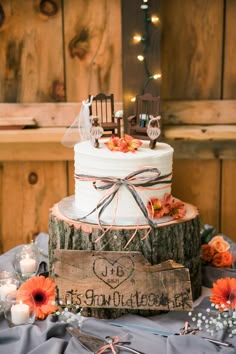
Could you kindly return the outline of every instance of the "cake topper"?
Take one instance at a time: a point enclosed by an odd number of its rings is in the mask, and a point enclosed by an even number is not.
[[[91,126],[90,130],[90,134],[91,138],[94,142],[94,147],[97,148],[99,147],[99,140],[98,140],[103,134],[104,130],[99,124],[99,118],[97,117],[92,116],[91,119],[92,126]]]
[[[157,139],[160,135],[161,132],[160,127],[160,122],[161,116],[153,117],[151,114],[150,118],[151,118],[148,124],[147,130],[147,134],[150,139],[149,147],[152,149],[154,149],[156,145]]]
[[[92,103],[93,99],[92,95],[89,100],[83,100],[82,102],[80,111],[71,125],[66,131],[61,141],[64,146],[69,147],[74,147],[75,144],[81,141],[90,140],[91,136],[90,130],[91,128],[90,111],[90,107]]]

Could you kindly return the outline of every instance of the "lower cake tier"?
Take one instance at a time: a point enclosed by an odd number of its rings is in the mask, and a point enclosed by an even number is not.
[[[98,225],[78,222],[63,215],[56,204],[51,210],[49,221],[49,262],[50,274],[53,278],[54,251],[58,249],[66,250],[117,251],[123,251],[128,252],[135,251],[140,252],[151,265],[158,264],[168,260],[173,260],[189,269],[193,300],[197,299],[201,294],[201,264],[200,251],[201,247],[200,228],[200,218],[197,210],[194,206],[188,205],[190,211],[187,218],[166,223],[152,230],[145,239],[141,240],[147,234],[147,227],[143,226],[138,228],[134,237],[130,243],[126,245],[134,233],[135,227],[123,227],[112,226],[104,235],[100,240],[101,230]],[[146,316],[155,314],[150,310],[142,310],[132,311],[125,309],[83,308],[83,315],[101,318],[115,318],[127,312],[137,313]]]

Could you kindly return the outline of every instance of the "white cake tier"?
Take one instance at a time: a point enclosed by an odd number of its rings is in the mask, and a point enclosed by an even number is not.
[[[150,150],[148,141],[144,141],[141,147],[134,153],[130,152],[126,153],[114,151],[110,151],[100,140],[100,148],[94,148],[88,140],[75,145],[75,174],[88,176],[105,177],[124,178],[131,173],[149,167],[155,167],[161,172],[161,176],[171,174],[172,172],[173,152],[173,148],[167,144],[163,143],[157,143],[156,149]],[[114,225],[130,225],[147,224],[147,221],[132,195],[125,185],[121,185],[118,192],[114,198],[105,209],[101,217],[101,222],[105,224]],[[108,196],[111,190],[98,190],[94,188],[93,180],[83,180],[75,179],[75,206],[78,211],[78,218],[83,217],[92,211],[101,202],[102,198]],[[171,183],[165,183],[143,188],[134,188],[142,200],[145,206],[150,198],[157,198],[162,199],[165,193],[171,193]],[[98,223],[98,209],[83,220],[89,222]],[[101,187],[102,183],[98,181],[97,185]],[[168,179],[170,181],[171,175]]]

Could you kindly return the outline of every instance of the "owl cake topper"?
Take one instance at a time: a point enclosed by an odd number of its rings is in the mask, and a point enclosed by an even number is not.
[[[156,145],[157,139],[160,135],[161,134],[160,123],[161,116],[157,116],[157,117],[150,116],[151,119],[150,120],[148,124],[147,130],[147,134],[150,139],[149,147],[152,149],[154,149]]]

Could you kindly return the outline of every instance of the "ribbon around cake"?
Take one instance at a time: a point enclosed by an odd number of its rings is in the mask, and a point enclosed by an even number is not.
[[[94,188],[98,190],[108,191],[93,210],[84,216],[76,220],[80,221],[84,219],[93,213],[98,209],[98,223],[103,230],[101,219],[103,213],[112,201],[122,186],[126,187],[133,197],[138,206],[142,212],[148,224],[152,229],[156,227],[155,223],[149,218],[148,212],[146,207],[138,193],[137,189],[138,187],[147,188],[155,185],[167,183],[171,183],[171,179],[167,180],[167,178],[171,177],[171,173],[161,176],[161,173],[159,169],[154,167],[148,167],[133,172],[123,178],[111,177],[100,177],[91,175],[79,174],[75,174],[75,178],[81,181],[89,181],[93,182]],[[96,184],[101,181],[100,185]]]

